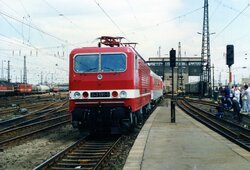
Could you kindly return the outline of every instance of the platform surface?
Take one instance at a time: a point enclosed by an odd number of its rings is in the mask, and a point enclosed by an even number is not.
[[[164,104],[158,107],[151,115],[144,125],[133,146],[130,152],[125,165],[123,169],[126,170],[250,170],[250,152],[243,149],[195,120],[176,107],[176,123],[170,123],[170,108]]]

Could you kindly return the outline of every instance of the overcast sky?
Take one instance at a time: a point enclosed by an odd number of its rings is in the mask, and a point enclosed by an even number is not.
[[[135,42],[139,43],[136,48],[146,61],[149,57],[157,56],[157,51],[161,46],[161,56],[167,55],[172,48],[178,49],[178,42],[181,42],[182,56],[200,56],[201,52],[201,36],[196,32],[202,32],[204,0],[126,0],[66,0],[0,0],[0,59],[4,66],[4,76],[6,77],[7,60],[11,61],[11,69],[12,81],[20,81],[21,72],[23,68],[23,56],[27,55],[28,79],[28,83],[37,83],[41,81],[41,72],[43,72],[43,80],[51,81],[52,77],[54,82],[68,82],[68,54],[75,47],[96,46],[97,42],[96,38],[103,35],[120,36],[125,37],[127,42]],[[215,66],[215,79],[219,79],[219,72],[222,72],[222,81],[225,83],[227,68],[224,54],[228,43],[235,45],[235,63],[232,67],[237,79],[250,76],[249,67],[250,61],[250,32],[249,28],[250,24],[250,13],[249,0],[209,0],[209,25],[210,33],[216,33],[210,36],[211,57],[211,61]],[[248,69],[242,69],[243,66],[248,66]]]

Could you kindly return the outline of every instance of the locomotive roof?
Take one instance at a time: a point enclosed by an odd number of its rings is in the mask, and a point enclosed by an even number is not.
[[[79,52],[77,51],[82,51],[86,52],[84,51],[95,52],[117,52],[122,51],[122,52],[126,51],[131,50],[131,47],[83,47],[81,48],[77,48],[72,50],[72,52],[76,51]]]
[[[73,49],[71,52],[71,54],[82,53],[82,52],[91,53],[98,53],[105,52],[103,53],[110,52],[133,52],[137,54],[137,56],[138,56],[143,60],[145,61],[143,62],[146,62],[143,58],[133,47],[129,46],[123,46],[121,47],[85,47]]]

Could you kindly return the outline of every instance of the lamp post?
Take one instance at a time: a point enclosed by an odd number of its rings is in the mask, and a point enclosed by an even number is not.
[[[214,67],[215,69],[214,65],[214,63],[211,68],[212,68],[213,72],[213,78],[212,91],[214,94],[214,86],[215,88],[214,83]]]
[[[176,65],[176,52],[172,47],[172,50],[170,50],[170,66],[172,69],[172,91],[171,106],[171,123],[175,123],[175,107],[174,92],[174,68]]]

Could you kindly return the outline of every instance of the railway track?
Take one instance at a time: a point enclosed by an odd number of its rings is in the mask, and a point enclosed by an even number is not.
[[[190,102],[197,103],[201,104],[206,105],[217,107],[218,105],[218,104],[211,101],[202,100],[192,99],[188,98],[190,99],[185,99]]]
[[[208,110],[211,110],[211,108],[211,107],[213,108],[214,108],[213,110],[216,110],[215,112],[217,112],[217,110],[216,108],[218,105],[218,104],[211,101],[202,100],[192,99],[184,99],[191,103],[194,103],[199,105],[199,104],[207,106],[211,106]],[[241,114],[242,120],[242,122],[240,123],[243,127],[245,124],[249,124],[250,122],[250,117],[249,115]],[[223,111],[227,114],[225,116],[224,114],[224,119],[228,119],[226,120],[230,121],[234,122],[235,120],[232,119],[232,115],[234,114],[232,110],[230,111]]]
[[[20,140],[35,134],[63,125],[70,123],[70,118],[68,114],[66,112],[66,114],[45,120],[44,120],[26,125],[21,126],[14,128],[13,128],[6,130],[0,131],[0,146],[8,145],[13,142]]]
[[[15,127],[19,125],[24,123],[25,122],[33,121],[37,119],[53,113],[54,112],[61,109],[65,106],[64,110],[66,110],[66,105],[65,107],[66,102],[57,102],[53,103],[38,109],[25,115],[24,115],[14,118],[3,121],[0,122],[0,130],[6,130],[6,128]]]
[[[64,125],[68,123],[70,123],[70,117],[68,113],[66,112],[67,108],[65,107],[64,103],[61,103],[61,104],[54,108],[44,110],[38,114],[32,114],[22,118],[16,120],[12,120],[5,122],[1,122],[0,125],[2,125],[0,131],[0,146],[8,145],[9,144],[21,139],[23,139],[34,134],[57,127],[57,126]]]
[[[219,119],[212,114],[208,112],[194,106],[184,100],[179,100],[177,104],[183,110],[191,116],[202,123],[216,131],[230,140],[235,143],[249,151],[250,151],[250,130],[243,127],[239,125],[229,121],[223,119]]]
[[[35,103],[27,105],[18,106],[10,108],[0,110],[0,117],[2,117],[9,114],[19,113],[17,112],[21,113],[23,111],[20,109],[24,109],[25,107],[26,111],[43,110],[43,109],[49,107],[47,106],[51,105],[46,102],[42,102],[44,103]]]
[[[31,103],[42,102],[51,101],[64,98],[66,99],[67,97],[67,93],[62,93],[64,94],[54,96],[54,95],[43,94],[39,95],[35,95],[21,96],[3,97],[1,98],[0,96],[0,108],[3,107],[8,107],[14,105],[25,105]]]
[[[114,150],[121,140],[121,136],[117,137],[111,138],[107,140],[97,140],[89,139],[85,138],[81,139],[64,150],[47,160],[43,163],[33,169],[33,170],[56,169],[64,170],[75,169],[82,169],[86,170],[101,169],[105,166],[106,161],[111,155]]]

